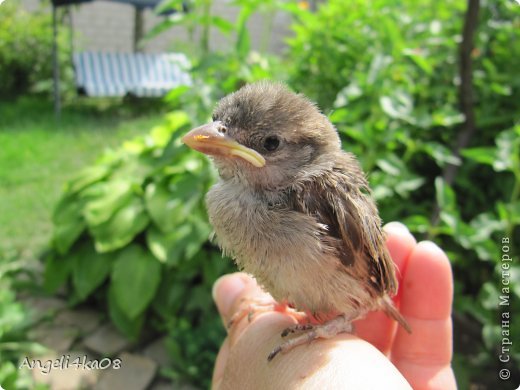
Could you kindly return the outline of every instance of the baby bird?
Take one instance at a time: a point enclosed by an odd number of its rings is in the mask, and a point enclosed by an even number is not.
[[[390,298],[398,292],[394,264],[387,250],[379,216],[366,179],[354,155],[342,151],[339,134],[324,114],[306,97],[292,92],[282,84],[264,81],[248,85],[222,99],[214,110],[212,123],[194,129],[183,137],[183,142],[191,148],[211,156],[221,178],[209,191],[206,198],[208,214],[216,235],[216,241],[225,254],[234,258],[239,268],[252,275],[276,301],[305,312],[314,323],[297,325],[285,331],[282,336],[295,332],[303,333],[284,342],[268,356],[269,361],[280,351],[285,352],[301,344],[319,337],[329,338],[340,332],[352,332],[351,322],[374,310],[383,310],[410,332],[410,327],[394,306]]]

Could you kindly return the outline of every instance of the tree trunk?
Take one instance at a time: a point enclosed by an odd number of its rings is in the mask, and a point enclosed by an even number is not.
[[[473,83],[472,54],[474,46],[474,37],[476,29],[478,25],[478,17],[480,5],[480,0],[468,0],[468,6],[466,11],[461,42],[459,48],[459,75],[460,79],[459,96],[459,102],[460,108],[465,117],[453,149],[453,155],[460,158],[460,151],[467,147],[476,130],[476,123],[474,106]],[[449,185],[453,184],[458,169],[457,165],[447,163],[443,173],[443,180]],[[440,206],[436,203],[432,218],[432,224],[435,225],[439,222]]]

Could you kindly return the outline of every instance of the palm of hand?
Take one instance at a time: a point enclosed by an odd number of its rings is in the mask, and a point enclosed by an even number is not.
[[[312,388],[317,381],[327,378],[334,372],[336,380],[343,385],[350,383],[353,388],[360,388],[383,377],[384,388],[406,388],[403,376],[414,389],[456,389],[456,382],[450,365],[452,350],[451,308],[453,291],[451,268],[445,253],[430,241],[418,243],[402,224],[392,223],[386,226],[388,248],[399,271],[400,291],[397,299],[400,303],[400,310],[414,331],[409,335],[381,312],[370,313],[366,318],[355,323],[355,335],[343,334],[329,340],[323,340],[299,347],[267,365],[266,355],[280,340],[280,332],[286,327],[294,323],[294,319],[282,313],[273,312],[260,315],[250,323],[244,320],[232,327],[222,347],[216,362],[213,380],[214,388],[239,387],[243,388],[282,387]],[[273,299],[260,289],[252,279],[243,274],[236,274],[223,277],[214,288],[216,302],[225,324],[238,309],[243,298]],[[337,371],[347,376],[338,378]]]

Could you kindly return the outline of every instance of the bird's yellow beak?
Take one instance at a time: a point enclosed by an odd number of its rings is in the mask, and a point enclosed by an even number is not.
[[[182,140],[187,146],[202,153],[214,156],[228,156],[241,158],[254,166],[259,168],[265,166],[265,161],[264,157],[254,150],[247,147],[239,143],[218,129],[222,126],[220,122],[216,121],[196,128],[187,133]]]

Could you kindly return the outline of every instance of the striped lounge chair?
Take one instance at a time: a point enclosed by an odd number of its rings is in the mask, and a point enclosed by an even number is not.
[[[191,78],[187,71],[190,65],[188,60],[183,54],[175,53],[152,54],[138,53],[85,52],[84,52],[74,54],[73,59],[78,90],[86,95],[96,97],[106,96],[111,97],[130,95],[141,97],[159,97],[164,95],[173,88],[183,85],[191,85]]]

